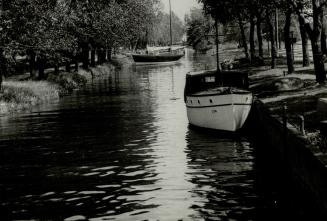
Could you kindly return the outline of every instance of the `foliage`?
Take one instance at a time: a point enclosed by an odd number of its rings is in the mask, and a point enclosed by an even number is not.
[[[208,48],[211,43],[208,39],[208,35],[212,34],[212,28],[214,24],[212,23],[214,23],[210,17],[205,15],[201,9],[200,9],[195,8],[191,9],[190,14],[185,16],[185,21],[187,28],[187,41],[188,45],[195,47],[193,48],[203,49]]]
[[[91,46],[93,48],[104,49],[125,46],[129,47],[140,39],[145,37],[150,27],[154,26],[154,19],[160,10],[159,4],[160,0],[99,0],[95,1],[83,0],[11,0],[9,1],[1,1],[0,8],[0,53],[1,67],[5,65],[7,68],[16,62],[17,55],[26,56],[33,60],[33,53],[40,62],[43,62],[42,66],[49,64],[56,64],[73,59],[80,53],[83,47],[87,49]],[[35,68],[31,62],[31,69]],[[4,62],[3,56],[8,62]],[[4,73],[0,69],[0,74]],[[177,29],[182,27],[179,25]]]
[[[169,45],[170,39],[170,25],[169,27],[170,19],[170,15],[166,13],[160,12],[158,12],[155,19],[156,22],[149,28],[148,39],[146,40],[148,40],[150,44],[161,45]],[[177,15],[172,11],[172,37],[173,43],[176,43],[181,41],[185,31],[185,28],[183,23]]]

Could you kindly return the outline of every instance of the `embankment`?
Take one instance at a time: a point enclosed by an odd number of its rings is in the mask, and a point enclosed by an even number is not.
[[[95,78],[98,78],[104,76],[113,71],[115,67],[111,64],[104,64],[87,70],[81,69],[77,72],[72,73],[60,72],[57,76],[50,72],[48,75],[47,80],[42,81],[26,80],[8,80],[3,82],[3,89],[0,95],[0,115],[11,113],[23,110],[27,110],[36,105],[52,101],[59,100],[61,96],[69,94],[74,90],[83,87],[88,82]]]
[[[261,152],[274,152],[278,157],[275,162],[277,163],[282,162],[286,172],[291,176],[294,181],[294,185],[300,186],[312,199],[323,215],[327,217],[327,154],[320,151],[318,147],[311,145],[308,141],[296,128],[289,124],[283,124],[282,120],[273,117],[269,110],[264,105],[261,101],[254,102],[251,114],[249,118],[248,125],[251,130],[250,136],[257,142],[261,144],[259,146]]]

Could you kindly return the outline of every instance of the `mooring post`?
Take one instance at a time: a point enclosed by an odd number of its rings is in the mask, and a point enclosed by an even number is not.
[[[287,126],[287,107],[285,103],[283,105],[283,114],[282,112],[283,126],[283,127],[286,132]]]
[[[304,120],[304,116],[302,115],[297,116],[299,117],[300,121],[300,131],[303,136],[305,136]]]
[[[285,102],[283,105],[282,121],[283,119],[283,136],[282,134],[283,140],[283,144],[285,148],[287,145],[287,107]]]

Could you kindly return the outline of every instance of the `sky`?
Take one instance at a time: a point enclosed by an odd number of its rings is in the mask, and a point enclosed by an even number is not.
[[[200,4],[196,1],[198,0],[171,0],[171,7],[173,12],[178,15],[179,18],[183,21],[184,21],[184,18],[185,14],[189,13],[190,9],[193,7],[201,8]],[[163,3],[165,7],[165,11],[168,12],[169,12],[169,0],[161,0]]]

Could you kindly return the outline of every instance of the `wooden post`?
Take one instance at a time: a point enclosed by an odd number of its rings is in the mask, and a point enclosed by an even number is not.
[[[287,144],[287,107],[285,102],[283,105],[282,122],[283,120],[283,140],[284,148]]]
[[[304,120],[304,116],[303,115],[299,115],[300,123],[300,131],[303,136],[305,136]]]

